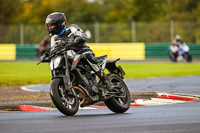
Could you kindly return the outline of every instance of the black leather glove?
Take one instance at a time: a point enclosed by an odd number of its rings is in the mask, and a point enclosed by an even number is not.
[[[46,62],[46,59],[49,55],[50,54],[46,52],[41,56],[40,57],[40,61],[42,62]]]
[[[76,44],[80,43],[82,39],[80,38],[82,37],[76,37],[74,40],[75,45]]]

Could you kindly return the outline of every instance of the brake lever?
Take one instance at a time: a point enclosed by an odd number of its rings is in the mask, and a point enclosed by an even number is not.
[[[36,64],[38,65],[43,62],[41,61]]]
[[[45,59],[38,62],[37,65],[38,65],[43,62],[45,62],[46,59],[47,61],[46,57]]]
[[[38,65],[43,62],[48,62],[48,61],[54,54],[55,53],[51,54],[45,55],[47,56],[41,59],[43,60],[41,60],[36,64]]]
[[[56,47],[53,51],[51,51],[49,56],[37,63],[38,66],[39,64],[48,60],[56,54],[56,55],[65,51],[72,45],[74,44],[72,42],[71,44],[67,43],[69,44],[60,50],[58,52]],[[57,51],[57,52],[56,53],[56,51]]]

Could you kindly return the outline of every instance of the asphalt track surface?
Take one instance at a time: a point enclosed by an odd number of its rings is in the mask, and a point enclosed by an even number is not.
[[[125,81],[131,92],[158,92],[174,94],[189,95],[200,95],[200,76],[181,76],[177,77],[163,77],[155,78],[137,79],[125,79]]]
[[[122,114],[116,114],[107,109],[85,110],[81,110],[74,116],[65,116],[58,111],[36,112],[0,113],[0,132],[3,133],[102,133],[164,133],[199,133],[200,129],[200,102],[194,102],[196,103],[172,104],[173,105],[155,106],[131,107],[126,113]]]
[[[158,92],[174,94],[189,95],[200,95],[200,76],[185,76],[181,77],[163,77],[155,78],[137,79],[126,79],[124,80],[128,87],[131,93],[132,92]],[[31,86],[27,86],[26,88],[31,91],[48,91],[49,89],[49,84],[41,84],[43,85]]]
[[[101,133],[99,132],[108,133],[199,133],[200,129],[200,102],[185,102],[187,103],[153,106],[131,107],[126,113],[122,114],[117,114],[113,113],[108,109],[91,109],[79,110],[75,116],[65,116],[58,111],[32,112],[20,112],[4,113],[0,113],[0,133],[67,133]],[[134,83],[130,78],[125,80],[131,91],[151,91],[173,93],[185,94],[198,95],[200,94],[200,76],[185,76],[187,77],[161,78],[139,79],[134,79]]]

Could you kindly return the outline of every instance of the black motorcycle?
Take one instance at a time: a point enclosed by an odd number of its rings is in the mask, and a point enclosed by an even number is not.
[[[110,92],[106,86],[103,81],[101,81],[92,69],[92,68],[83,54],[78,54],[73,51],[69,49],[69,43],[64,46],[54,47],[48,55],[46,53],[38,64],[42,62],[48,62],[51,70],[52,78],[50,85],[50,95],[53,102],[59,111],[66,115],[73,115],[77,113],[79,106],[84,107],[98,102],[103,101],[108,108],[112,111],[116,113],[123,113],[129,109],[131,100],[129,91],[123,79],[125,75],[125,73],[121,67],[121,66],[116,67],[116,62],[120,60],[120,59],[113,61],[107,61],[107,55],[97,57],[98,63],[102,70],[107,69],[109,73],[107,75],[111,82],[113,87]]]

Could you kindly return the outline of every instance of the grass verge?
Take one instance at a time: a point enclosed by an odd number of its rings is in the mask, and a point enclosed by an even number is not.
[[[160,77],[177,76],[181,76],[196,75],[200,75],[200,63],[172,63],[168,62],[170,63],[121,63],[122,68],[125,70],[126,74],[127,74],[125,78],[143,78],[156,77]]]
[[[0,86],[9,85],[23,85],[34,84],[49,83],[51,79],[50,71],[49,67],[47,63],[37,65],[36,66],[37,62],[0,62]],[[177,76],[198,75],[200,75],[200,63],[150,63],[144,62],[142,63],[118,63],[118,65],[121,65],[124,70],[125,70],[126,74],[125,78],[143,78],[156,77]]]

